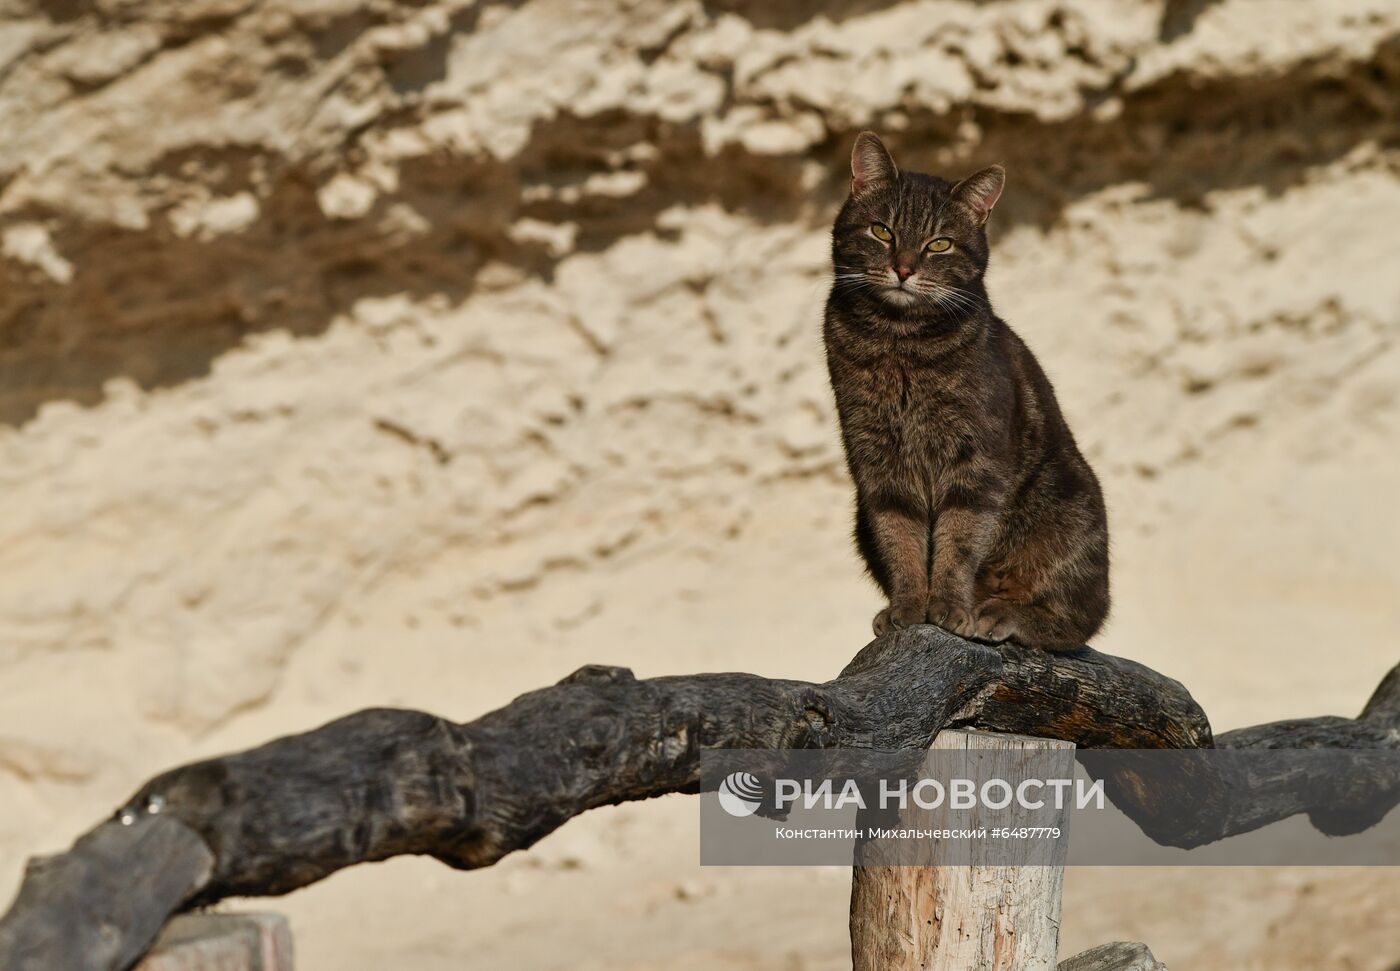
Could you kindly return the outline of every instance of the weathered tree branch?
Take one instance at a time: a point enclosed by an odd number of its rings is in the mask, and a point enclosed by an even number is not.
[[[420,712],[373,708],[254,749],[177,768],[146,783],[117,818],[100,825],[66,854],[32,865],[14,905],[0,923],[0,965],[8,969],[125,968],[141,954],[165,919],[179,908],[232,896],[284,894],[354,864],[409,854],[430,855],[458,869],[489,866],[591,808],[699,788],[700,752],[720,748],[925,748],[940,729],[952,726],[1068,739],[1087,749],[1318,747],[1395,749],[1400,743],[1400,667],[1389,673],[1359,719],[1322,718],[1248,728],[1213,740],[1207,718],[1180,684],[1136,663],[1091,651],[1054,655],[1012,647],[996,650],[923,626],[886,635],[865,647],[836,679],[821,685],[733,673],[636,680],[626,669],[591,666],[464,725]],[[1283,790],[1256,806],[1238,780],[1203,759],[1193,777],[1161,780],[1177,791],[1157,792],[1110,777],[1109,796],[1150,835],[1171,845],[1196,845],[1314,808]],[[1392,776],[1351,781],[1355,812],[1312,819],[1348,832],[1400,798],[1400,780]]]
[[[155,938],[168,918],[209,881],[215,858],[198,834],[172,817],[149,816],[126,825],[109,820],[80,838],[68,852],[30,861],[12,909],[0,923],[0,968],[33,971],[40,969],[118,969],[128,967]]]

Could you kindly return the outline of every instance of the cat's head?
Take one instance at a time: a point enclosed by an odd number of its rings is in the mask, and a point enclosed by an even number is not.
[[[1005,174],[1001,166],[989,166],[956,183],[934,176],[900,171],[880,139],[870,131],[858,135],[852,154],[851,194],[837,217],[833,235],[835,290],[854,300],[878,304],[881,311],[898,316],[933,314],[964,315],[982,291],[981,280],[986,268],[988,252],[985,224],[1004,187]]]

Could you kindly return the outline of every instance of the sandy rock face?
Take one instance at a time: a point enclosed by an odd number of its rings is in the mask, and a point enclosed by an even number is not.
[[[24,854],[60,844],[159,767],[374,704],[408,704],[468,717],[591,660],[633,664],[641,676],[718,667],[824,679],[863,643],[876,604],[848,547],[848,497],[817,331],[827,280],[827,224],[845,189],[844,159],[856,130],[878,128],[906,167],[957,175],[1000,160],[1011,178],[994,220],[993,300],[1040,355],[1109,494],[1118,561],[1116,618],[1101,647],[1140,658],[1189,683],[1219,726],[1357,708],[1395,654],[1398,520],[1376,513],[1400,488],[1400,276],[1394,266],[1400,194],[1400,8],[1388,0],[794,1],[103,0],[56,5],[0,0],[0,683],[0,888],[11,884]],[[618,889],[605,923],[654,922],[658,935],[627,950],[630,966],[821,967],[840,950],[841,909],[813,931],[813,908],[781,912],[718,955],[709,936],[745,905],[732,894],[644,895],[632,882],[691,879],[693,853],[671,847],[680,809],[627,810],[574,824],[542,847],[542,862],[433,884],[441,915],[423,903],[377,946],[417,967],[460,967],[474,940],[453,923],[451,901],[540,894],[567,869],[595,882],[556,907],[558,933],[607,953],[618,941],[588,937],[589,898]],[[353,967],[354,923],[335,925],[334,891],[312,890],[293,903],[326,966]],[[547,935],[498,934],[481,966],[551,967]],[[1170,965],[1226,968],[1164,914],[1152,949]],[[413,901],[429,879],[391,866],[353,886]],[[1110,915],[1143,912],[1122,889],[1101,894],[1089,946],[1122,934]],[[792,939],[796,964],[763,964],[765,935]],[[1308,646],[1348,635],[1320,670]]]

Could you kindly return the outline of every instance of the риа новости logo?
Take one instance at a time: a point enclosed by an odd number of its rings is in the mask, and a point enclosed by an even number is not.
[[[762,804],[764,792],[763,784],[755,775],[745,772],[734,772],[725,777],[718,788],[718,796],[721,807],[732,816],[739,817],[752,816]]]

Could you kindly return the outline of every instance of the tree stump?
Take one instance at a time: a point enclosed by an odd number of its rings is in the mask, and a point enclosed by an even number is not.
[[[854,870],[850,920],[853,971],[1054,971],[1056,966],[1068,807],[1055,813],[1051,823],[1045,810],[1022,810],[1014,804],[998,817],[1001,827],[1058,825],[1062,834],[1054,847],[1049,866],[1017,862],[1017,843],[987,839],[956,851],[939,840],[928,845],[928,866],[867,865]],[[1000,778],[1010,779],[1027,775],[1027,763],[1050,753],[1062,753],[1071,769],[1073,743],[1056,740],[947,729],[937,735],[930,749],[990,756]],[[977,812],[949,822],[949,828],[978,827]],[[929,824],[925,813],[920,825]]]
[[[132,971],[293,971],[292,940],[287,920],[279,914],[261,913],[230,913],[186,915],[175,918],[168,923],[145,958],[138,963]]]

